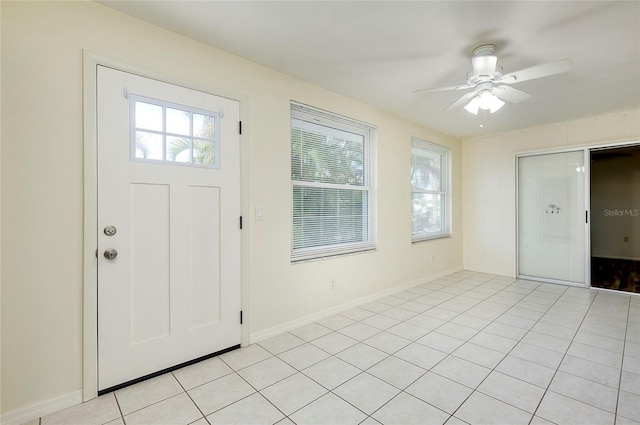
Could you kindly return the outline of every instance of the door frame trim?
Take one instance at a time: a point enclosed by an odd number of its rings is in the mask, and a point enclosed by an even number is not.
[[[248,161],[249,157],[248,142],[249,127],[246,123],[248,101],[246,97],[217,86],[210,87],[173,75],[164,74],[144,67],[127,63],[83,49],[83,227],[83,287],[82,392],[83,402],[98,397],[98,295],[97,284],[98,274],[97,251],[98,240],[97,201],[97,66],[101,65],[122,71],[215,95],[228,98],[239,102],[240,120],[245,122],[240,136],[240,168],[241,214],[248,218]],[[245,220],[246,224],[241,235],[241,309],[244,313],[245,320],[241,327],[241,346],[248,346],[250,331],[248,319],[249,315],[248,269],[249,261],[249,220]]]

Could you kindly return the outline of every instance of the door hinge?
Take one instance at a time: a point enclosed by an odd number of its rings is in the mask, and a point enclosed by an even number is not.
[[[239,134],[242,135],[242,121],[239,121]]]
[[[586,210],[585,213],[585,223],[588,224],[588,210]]]
[[[243,227],[243,218],[241,215],[239,219],[240,228],[242,231]]]
[[[240,323],[242,326],[243,322],[243,311],[240,311]]]

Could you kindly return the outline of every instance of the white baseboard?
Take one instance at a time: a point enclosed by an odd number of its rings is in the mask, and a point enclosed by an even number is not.
[[[39,418],[82,403],[82,389],[77,391],[56,397],[39,403],[35,403],[3,414],[0,418],[0,424],[5,425],[20,425]]]
[[[253,333],[249,334],[249,343],[252,344],[282,334],[291,330],[326,318],[358,306],[380,299],[398,292],[442,277],[463,270],[462,265],[445,271],[426,276],[420,279],[400,284],[396,286],[367,296],[361,297],[339,305],[308,315]]]

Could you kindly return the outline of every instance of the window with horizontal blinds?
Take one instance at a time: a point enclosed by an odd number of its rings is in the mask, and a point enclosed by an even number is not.
[[[375,249],[372,176],[373,152],[371,139],[374,127],[351,119],[296,103],[291,103],[291,171],[292,193],[292,262]]]
[[[450,149],[442,146],[417,139],[412,139],[411,164],[412,238],[413,242],[443,237],[451,236],[450,191]]]

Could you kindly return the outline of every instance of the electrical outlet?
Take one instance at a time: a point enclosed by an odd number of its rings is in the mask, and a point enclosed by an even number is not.
[[[336,279],[334,278],[332,278],[330,284],[330,288],[331,290],[335,290],[336,288]]]
[[[433,263],[435,258],[434,254],[433,256],[432,254],[430,258],[431,263]]]
[[[624,237],[624,242],[629,242],[629,237],[627,236]]]

